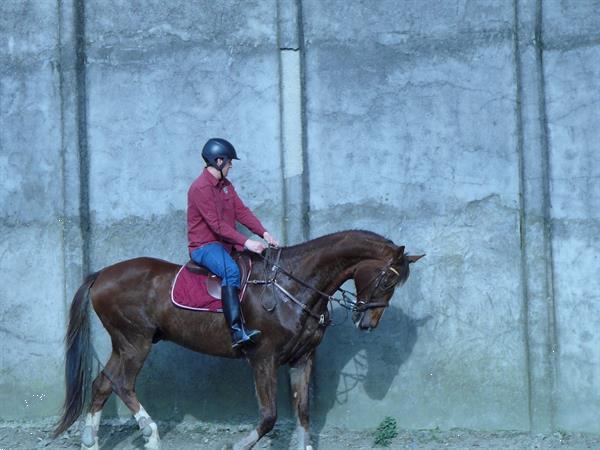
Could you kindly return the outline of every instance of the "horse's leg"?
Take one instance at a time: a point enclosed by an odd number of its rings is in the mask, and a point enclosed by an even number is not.
[[[276,401],[277,375],[274,361],[262,361],[253,365],[255,385],[260,411],[260,422],[256,429],[235,444],[233,450],[247,450],[253,447],[258,441],[258,440],[272,429],[276,421],[277,416]]]
[[[111,377],[114,391],[130,410],[134,416],[146,441],[145,449],[160,450],[160,440],[157,426],[138,400],[135,391],[135,380],[150,350],[152,344],[151,338],[147,339],[136,336],[135,340],[131,338],[123,348],[120,355],[120,363],[117,371],[114,377]]]
[[[90,410],[86,416],[81,438],[82,444],[81,448],[84,450],[98,450],[98,438],[97,436],[103,407],[112,392],[112,384],[108,377],[102,371],[96,378],[92,385],[92,400]],[[105,370],[111,370],[118,365],[118,356],[113,352],[105,367]]]
[[[309,419],[309,387],[314,357],[312,353],[293,364],[290,368],[290,379],[293,402],[294,409],[295,409],[298,421],[297,433],[298,437],[298,450],[312,450],[313,448],[310,442]]]

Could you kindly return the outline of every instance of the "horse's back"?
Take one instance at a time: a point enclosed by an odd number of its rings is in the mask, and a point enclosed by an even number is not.
[[[102,269],[102,271],[117,270],[127,270],[131,268],[141,270],[156,270],[167,266],[171,268],[182,266],[159,258],[143,256],[121,261],[106,267]]]

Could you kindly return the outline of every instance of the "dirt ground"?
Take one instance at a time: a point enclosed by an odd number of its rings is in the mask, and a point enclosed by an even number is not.
[[[481,432],[455,429],[450,431],[432,430],[400,430],[387,449],[461,449],[600,449],[600,435],[592,435],[557,432],[546,435],[532,435],[527,433],[506,431],[496,432]],[[159,423],[163,450],[222,449],[244,435],[250,430],[250,426],[218,427],[201,425],[164,423]],[[39,424],[0,422],[0,450],[27,449],[79,449],[79,431],[76,426],[54,441],[50,437],[51,423]],[[313,438],[314,448],[322,450],[361,449],[383,448],[374,446],[374,431],[359,432],[336,429],[330,429]],[[143,449],[144,441],[134,421],[103,423],[100,430],[100,448],[105,449]],[[277,424],[275,429],[259,442],[255,448],[260,449],[297,449],[292,424]]]

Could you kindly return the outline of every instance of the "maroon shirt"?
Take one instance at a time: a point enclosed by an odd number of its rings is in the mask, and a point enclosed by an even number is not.
[[[203,245],[214,242],[221,242],[230,253],[233,245],[242,247],[248,238],[235,229],[235,221],[239,222],[256,234],[262,237],[266,230],[253,213],[244,204],[238,196],[232,184],[227,179],[219,180],[212,175],[208,170],[204,169],[200,176],[193,182],[188,191],[188,205],[187,209],[188,231],[188,245],[190,253]]]

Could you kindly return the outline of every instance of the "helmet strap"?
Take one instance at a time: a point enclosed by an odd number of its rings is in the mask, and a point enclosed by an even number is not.
[[[229,160],[228,158],[223,158],[222,157],[223,161],[220,165],[216,164],[215,165],[221,176],[221,180],[223,180],[225,179],[225,175],[223,174],[223,170],[224,168],[227,164]]]

